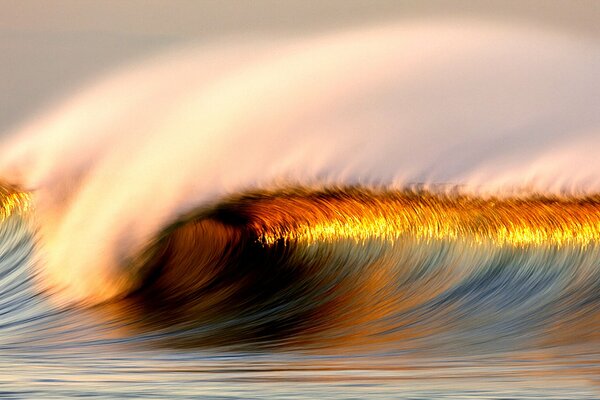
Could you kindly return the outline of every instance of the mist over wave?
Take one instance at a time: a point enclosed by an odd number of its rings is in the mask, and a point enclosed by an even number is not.
[[[0,176],[33,192],[40,228],[44,286],[62,290],[62,302],[83,301],[93,303],[130,293],[138,284],[135,258],[161,231],[185,214],[211,208],[228,197],[251,190],[273,190],[286,187],[321,188],[351,186],[402,188],[415,183],[456,188],[474,195],[534,193],[587,195],[600,191],[596,150],[600,144],[598,104],[600,96],[600,49],[596,43],[536,29],[463,20],[459,22],[432,21],[327,34],[313,37],[271,40],[245,38],[184,49],[120,70],[11,134],[1,151]]]

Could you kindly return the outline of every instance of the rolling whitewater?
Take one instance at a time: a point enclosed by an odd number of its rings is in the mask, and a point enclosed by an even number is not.
[[[600,47],[597,41],[539,28],[476,22],[442,20],[356,29],[298,38],[244,38],[183,48],[117,70],[4,136],[0,159],[0,398],[57,398],[78,396],[154,398],[301,398],[395,397],[424,398],[597,398],[600,390],[600,178],[597,151],[600,141]]]

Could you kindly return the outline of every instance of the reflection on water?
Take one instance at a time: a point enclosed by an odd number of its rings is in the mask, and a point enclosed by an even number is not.
[[[414,359],[406,356],[333,357],[303,356],[288,354],[224,354],[166,351],[136,352],[90,346],[84,353],[46,351],[33,353],[7,354],[3,350],[0,362],[0,395],[4,398],[50,398],[88,396],[103,398],[379,398],[449,399],[480,398],[503,399],[510,398],[541,399],[596,399],[600,394],[598,355],[571,356],[552,360],[547,354],[513,355],[435,360]]]

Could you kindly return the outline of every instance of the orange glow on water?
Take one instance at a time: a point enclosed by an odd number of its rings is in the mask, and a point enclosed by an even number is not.
[[[394,242],[404,237],[410,237],[420,241],[437,240],[468,240],[474,243],[489,243],[501,246],[554,246],[577,245],[585,246],[600,241],[600,197],[596,196],[582,198],[570,197],[554,197],[482,198],[464,195],[386,191],[374,192],[359,189],[340,192],[303,194],[295,194],[273,198],[254,205],[255,213],[254,227],[264,245],[272,245],[280,241],[310,244],[343,240],[359,242],[375,239]]]

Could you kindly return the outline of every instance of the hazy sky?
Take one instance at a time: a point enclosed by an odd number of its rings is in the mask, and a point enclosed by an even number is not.
[[[449,18],[470,17],[481,19],[494,19],[532,25],[544,24],[551,29],[560,29],[590,38],[600,38],[600,1],[591,0],[539,1],[372,1],[341,0],[325,1],[282,1],[274,0],[260,1],[112,0],[102,1],[62,0],[48,1],[0,0],[0,77],[0,132],[4,132],[18,124],[57,99],[114,67],[181,43],[207,40],[220,36],[259,33],[265,35],[287,35],[338,28],[350,25],[365,25],[388,20],[411,19],[425,19],[441,15]]]

